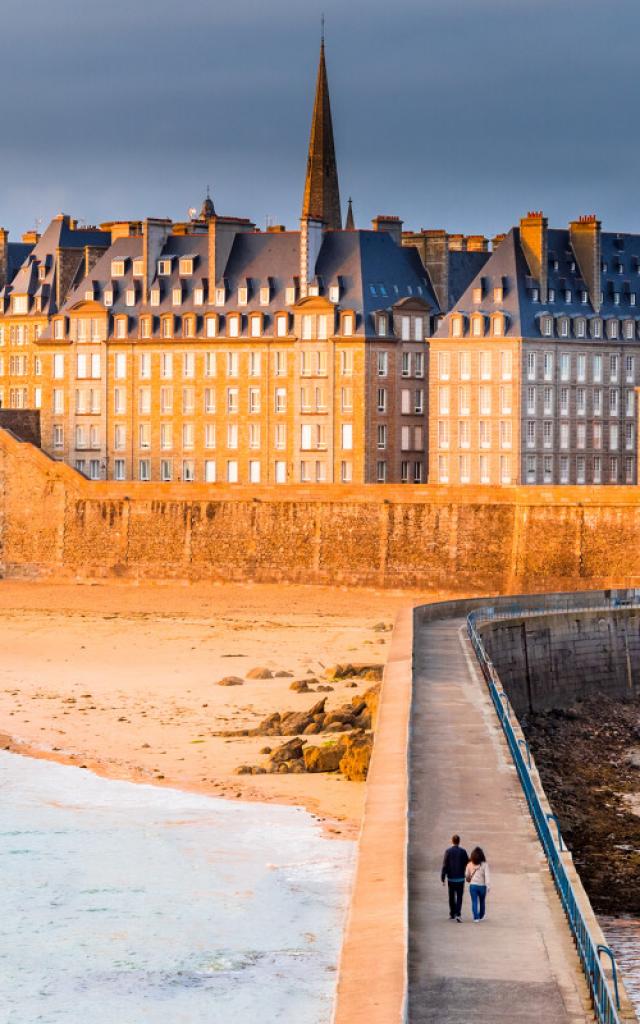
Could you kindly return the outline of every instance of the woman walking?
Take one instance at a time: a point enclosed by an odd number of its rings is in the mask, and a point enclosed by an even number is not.
[[[489,867],[484,852],[480,847],[476,847],[470,854],[470,859],[465,872],[465,878],[469,886],[472,905],[472,910],[474,922],[480,922],[485,916],[486,895],[490,888],[490,876]]]

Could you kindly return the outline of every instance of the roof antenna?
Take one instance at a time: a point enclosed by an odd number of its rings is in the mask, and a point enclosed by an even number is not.
[[[324,46],[325,40],[325,16],[323,11],[321,14],[321,45]]]

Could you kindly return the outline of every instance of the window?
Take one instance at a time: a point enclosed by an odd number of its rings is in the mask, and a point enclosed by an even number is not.
[[[338,303],[340,298],[340,289],[339,285],[332,285],[329,289],[329,299],[333,304]],[[295,302],[295,289],[294,291],[294,297],[292,301]]]
[[[543,368],[544,380],[552,380],[553,378],[554,365],[553,352],[545,351],[543,357]]]
[[[553,322],[551,317],[544,317],[542,323],[542,332],[545,337],[551,337],[552,333]]]
[[[624,327],[624,335],[627,340],[630,340],[634,338],[634,325],[633,321],[626,321]]]
[[[602,443],[603,429],[601,423],[593,423],[593,445],[594,449],[599,450],[602,448]]]
[[[492,371],[491,364],[491,352],[480,352],[480,378],[483,380],[490,380]]]
[[[215,460],[207,459],[204,463],[204,476],[205,482],[210,483],[216,483],[216,465]]]
[[[613,451],[617,450],[619,446],[619,431],[618,424],[611,423],[609,427],[609,449]]]
[[[188,379],[193,379],[195,376],[195,352],[187,352],[183,354],[183,378]]]
[[[64,355],[60,353],[55,353],[53,356],[53,379],[64,379]]]
[[[353,446],[353,429],[352,424],[342,424],[341,431],[341,445],[343,450],[352,450]]]
[[[377,388],[377,411],[380,413],[386,413],[387,407],[387,392],[385,388]]]
[[[211,316],[206,318],[205,323],[205,331],[206,337],[212,338],[217,336],[217,317]]]
[[[238,462],[235,460],[228,460],[226,466],[226,478],[228,483],[238,483]]]
[[[510,385],[500,387],[500,410],[501,414],[510,414],[512,410],[512,389]]]
[[[286,446],[286,424],[275,424],[274,445],[276,449],[284,449]]]
[[[571,358],[569,353],[562,352],[560,356],[560,379],[567,382],[570,378]]]
[[[609,390],[609,412],[611,416],[619,416],[619,391],[616,387]]]
[[[111,264],[111,276],[114,278],[119,278],[124,276],[125,272],[125,260],[121,259],[112,259]]]
[[[562,422],[559,427],[559,445],[561,449],[565,450],[569,448],[570,433],[569,432],[569,423],[565,422]]]
[[[476,337],[480,337],[484,334],[483,327],[483,318],[475,316],[472,319],[472,335]]]
[[[403,352],[401,360],[401,374],[403,377],[407,377],[411,375],[411,352]]]
[[[627,457],[625,460],[625,482],[629,484],[633,483],[634,467],[634,462],[633,458]]]
[[[479,422],[479,446],[484,449],[491,447],[491,421],[481,420]]]
[[[450,390],[449,386],[440,386],[438,389],[438,410],[441,415],[448,415],[450,410]]]
[[[240,336],[241,318],[236,315],[230,315],[227,319],[227,332],[229,337],[236,338]]]
[[[461,380],[469,380],[471,376],[471,357],[470,352],[460,352],[459,357],[459,374]]]
[[[480,455],[479,460],[479,466],[480,484],[488,484],[491,482],[489,457],[486,455]]]
[[[461,484],[470,483],[470,459],[469,455],[465,454],[460,456],[459,457],[459,478]]]
[[[258,337],[261,335],[262,327],[262,316],[254,316],[250,318],[250,337]]]
[[[348,483],[352,481],[353,472],[352,471],[352,465],[351,461],[341,461],[341,482]],[[378,467],[380,464],[378,462]]]
[[[54,337],[57,341],[64,337],[64,319],[58,319],[54,321]]]
[[[160,430],[160,446],[162,450],[171,450],[173,447],[173,427],[171,423],[162,423]]]
[[[195,479],[195,465],[194,460],[188,459],[182,461],[182,478],[184,482],[193,482]]]
[[[276,376],[285,376],[287,372],[287,353],[284,351],[276,351],[274,354],[274,372]]]
[[[410,414],[412,410],[411,407],[411,391],[408,389],[401,389],[401,414]]]
[[[351,336],[353,334],[354,324],[354,320],[353,315],[349,314],[344,314],[342,320],[343,335],[347,336]]]
[[[205,377],[210,378],[216,375],[216,352],[205,352]]]
[[[281,315],[276,318],[276,335],[279,337],[285,337],[288,332],[288,325],[287,321],[288,319],[286,315]]]
[[[490,387],[484,386],[480,386],[479,391],[479,409],[481,415],[491,415],[491,400],[492,392]]]
[[[379,351],[377,354],[377,375],[382,377],[386,377],[388,373],[388,353],[385,351]]]
[[[260,449],[261,443],[261,432],[259,423],[251,423],[249,426],[249,449]]]
[[[536,444],[536,426],[535,421],[530,420],[526,422],[526,446],[529,448],[535,448]]]
[[[411,320],[409,316],[404,315],[400,317],[401,334],[401,338],[403,341],[407,341],[411,339]]]
[[[635,413],[635,392],[631,390],[627,390],[625,394],[626,394],[625,405],[625,415],[628,417],[633,417]]]
[[[61,389],[53,389],[53,409],[54,413],[59,414],[64,413],[64,391]]]
[[[438,420],[438,447],[441,449],[448,449],[450,445],[450,439],[449,420]]]
[[[62,425],[54,425],[53,430],[53,447],[56,449],[60,449],[64,447],[64,429]]]
[[[599,383],[602,381],[602,367],[603,369],[602,354],[594,354],[592,367],[593,371],[593,381]]]
[[[583,422],[579,422],[576,427],[576,447],[581,450],[585,449],[586,445],[586,424]]]
[[[402,460],[401,465],[401,483],[408,483],[409,480],[410,462]]]
[[[125,470],[125,460],[117,458],[114,462],[114,479],[117,481],[124,481],[126,477]]]
[[[142,449],[149,449],[151,446],[150,424],[146,423],[139,424],[139,447]]]
[[[462,318],[458,316],[454,316],[451,321],[452,329],[452,337],[458,337],[462,336]]]
[[[212,423],[205,424],[204,437],[204,446],[208,449],[212,449],[216,447],[216,425]]]
[[[415,353],[414,357],[415,367],[415,378],[424,378],[424,353],[420,352],[421,353]]]
[[[376,466],[376,478],[378,483],[385,483],[387,476],[387,465],[385,460],[378,460]]]
[[[500,456],[500,480],[503,485],[511,483],[511,460],[510,456]]]
[[[114,448],[117,450],[124,450],[126,447],[126,428],[122,425],[116,425],[114,429]]]
[[[139,480],[144,482],[148,482],[151,478],[150,467],[150,459],[140,459],[138,465],[138,472]]]
[[[151,353],[141,353],[139,356],[139,379],[151,379]]]
[[[458,410],[460,415],[470,415],[470,387],[467,385],[461,385],[458,390],[458,396],[459,400],[458,405],[459,406]]]
[[[377,449],[385,449],[387,445],[387,426],[384,424],[378,424],[377,429]]]
[[[161,322],[162,324],[162,337],[167,338],[173,337],[173,317],[164,317]]]
[[[461,420],[458,425],[458,444],[460,448],[470,448],[470,436],[471,438],[470,424],[469,420]]]
[[[618,378],[619,368],[619,356],[616,354],[612,354],[610,357],[610,382],[617,382]]]
[[[275,388],[275,413],[283,413],[286,411],[287,397],[287,393],[285,388]]]
[[[565,484],[569,483],[569,460],[568,456],[561,456],[559,461],[560,463],[560,483]]]
[[[227,388],[227,413],[234,414],[239,412],[239,390],[236,388]]]
[[[160,390],[160,409],[162,414],[167,414],[172,412],[173,408],[173,388],[169,386],[163,386]]]
[[[602,405],[602,389],[597,388],[593,392],[593,413],[594,417],[602,415],[603,406]]]
[[[559,391],[560,399],[560,414],[563,416],[567,416],[569,413],[569,387],[561,387]]]
[[[440,380],[449,380],[450,376],[450,352],[438,352],[438,376]]]
[[[404,425],[401,429],[401,450],[405,451],[409,450],[411,446],[410,439],[410,428]]]
[[[226,360],[226,369],[227,377],[238,377],[239,373],[239,353],[235,352],[228,352]]]
[[[239,432],[237,423],[229,423],[227,426],[227,448],[232,449],[238,449],[238,444]]]
[[[127,373],[127,358],[125,353],[116,353],[114,363],[114,375],[115,379],[126,379]]]
[[[423,389],[415,389],[415,397],[414,412],[418,415],[422,415],[424,411],[424,393]]]
[[[442,484],[447,484],[449,481],[449,458],[445,455],[440,455],[438,458],[438,482]]]
[[[627,355],[625,358],[625,379],[627,383],[634,383],[634,355]]]
[[[227,292],[226,286],[222,286],[215,289],[215,304],[218,306],[224,306],[226,302]]]
[[[349,350],[340,350],[340,371],[342,376],[351,376],[353,373],[353,352]]]
[[[275,475],[275,482],[278,484],[282,484],[286,483],[287,477],[287,466],[286,461],[276,460],[274,467]]]
[[[502,380],[511,380],[512,376],[512,355],[511,351],[502,351],[500,354],[500,358],[501,376]]]
[[[580,382],[584,382],[586,379],[586,356],[583,352],[577,355],[577,380]]]
[[[353,393],[351,387],[342,387],[340,392],[341,396],[341,411],[351,411],[353,406]]]
[[[512,423],[508,420],[502,420],[500,423],[500,447],[503,449],[510,449],[512,446]]]
[[[582,387],[578,387],[576,390],[576,415],[581,416],[586,415],[586,390]]]

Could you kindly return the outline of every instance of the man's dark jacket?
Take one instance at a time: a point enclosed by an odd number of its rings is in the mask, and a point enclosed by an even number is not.
[[[451,882],[463,882],[465,877],[465,872],[469,859],[466,850],[460,846],[450,846],[445,852],[440,879],[444,882],[446,878]]]

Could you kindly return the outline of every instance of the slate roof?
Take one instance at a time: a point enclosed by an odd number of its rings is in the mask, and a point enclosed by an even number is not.
[[[252,232],[236,234],[223,275],[227,288],[227,301],[222,307],[208,303],[203,307],[194,303],[194,289],[208,280],[208,235],[169,235],[158,259],[173,257],[170,276],[156,277],[150,284],[161,282],[161,300],[158,306],[142,306],[140,278],[133,278],[133,259],[142,256],[143,237],[137,236],[117,239],[97,262],[88,276],[69,294],[62,311],[67,312],[93,288],[96,299],[102,303],[106,287],[114,287],[113,314],[125,313],[134,317],[145,311],[156,315],[213,312],[223,315],[232,312],[273,314],[286,308],[285,289],[292,286],[299,276],[299,252],[300,236],[298,232]],[[421,298],[436,312],[438,306],[416,249],[397,246],[387,232],[354,230],[325,232],[314,272],[322,284],[321,294],[328,295],[329,286],[341,283],[340,307],[357,312],[356,334],[373,333],[372,314],[410,295]],[[180,276],[179,256],[194,256],[194,269],[192,276]],[[125,277],[112,279],[112,261],[116,259],[125,259]],[[238,304],[238,288],[249,281],[248,303],[241,308]],[[176,307],[172,300],[172,289],[182,284],[184,302]],[[126,306],[125,292],[137,283],[136,305]],[[270,303],[260,304],[260,286],[271,285]],[[267,333],[273,328],[267,321]]]
[[[507,336],[536,338],[541,336],[540,319],[545,314],[592,318],[596,315],[591,303],[581,302],[581,293],[587,290],[571,247],[569,229],[548,229],[548,289],[554,293],[554,300],[544,303],[534,300],[532,289],[539,284],[531,278],[529,268],[521,247],[519,228],[512,228],[461,294],[439,327],[435,337],[448,337],[450,333],[450,316],[457,312],[468,315],[479,312],[489,315],[500,310],[508,315]],[[597,315],[603,318],[640,319],[640,235],[601,232],[602,271],[601,276],[602,305]],[[497,304],[493,298],[493,289],[502,283],[504,287],[503,300]],[[483,283],[483,298],[479,304],[473,302],[473,289]],[[637,305],[631,305],[631,294],[636,294]],[[571,301],[566,301],[566,292],[571,292]],[[614,301],[614,294],[619,294],[619,304]]]

